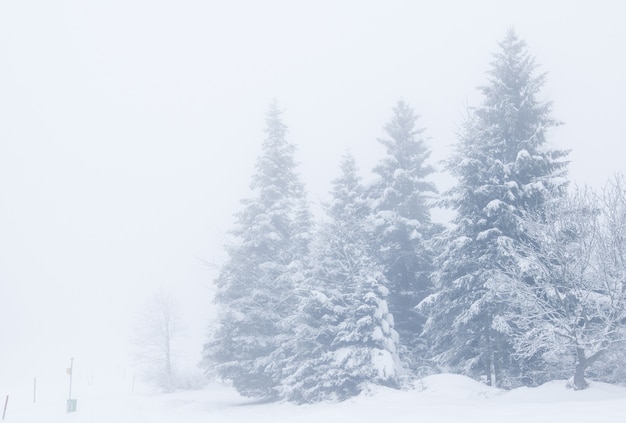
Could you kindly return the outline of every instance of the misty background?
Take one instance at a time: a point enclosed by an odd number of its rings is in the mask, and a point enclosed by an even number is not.
[[[170,291],[182,306],[186,327],[184,347],[189,365],[196,365],[212,313],[212,286],[239,200],[247,194],[254,163],[261,147],[266,107],[276,97],[289,130],[287,139],[298,146],[299,169],[313,204],[324,199],[346,148],[353,152],[365,178],[384,152],[377,142],[397,100],[403,97],[421,116],[418,124],[426,129],[433,163],[446,158],[456,140],[455,131],[467,106],[478,104],[476,86],[486,83],[490,57],[509,27],[514,27],[548,77],[542,94],[554,103],[554,116],[565,124],[547,133],[552,147],[571,149],[570,180],[600,188],[613,173],[624,170],[626,76],[626,3],[619,1],[454,1],[424,2],[402,1],[235,2],[118,0],[104,2],[7,0],[0,2],[0,379],[64,370],[73,355],[77,366],[128,366],[134,316],[154,291]],[[451,177],[436,175],[438,187],[445,190]],[[443,211],[436,219],[445,222],[448,217]]]

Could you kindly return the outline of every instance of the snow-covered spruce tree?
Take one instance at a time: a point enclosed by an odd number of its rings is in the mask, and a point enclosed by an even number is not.
[[[286,128],[281,119],[281,112],[275,102],[270,105],[266,120],[267,133],[251,184],[252,196],[242,201],[243,209],[236,216],[236,226],[231,232],[235,239],[232,245],[227,246],[228,259],[222,267],[216,282],[217,286],[215,301],[218,307],[218,324],[204,348],[203,364],[208,374],[217,374],[220,378],[230,381],[242,395],[275,399],[280,378],[271,362],[272,353],[290,336],[285,323],[295,311],[297,303],[296,289],[301,275],[301,262],[307,250],[309,223],[304,190],[297,174],[294,158],[295,147],[286,141]]]
[[[480,88],[484,98],[481,106],[470,110],[461,130],[455,154],[446,163],[447,170],[458,179],[457,184],[443,196],[443,204],[457,212],[452,227],[437,240],[440,249],[433,277],[437,291],[420,303],[420,309],[429,314],[423,333],[432,341],[434,357],[443,368],[484,380],[491,385],[510,386],[520,384],[520,376],[533,361],[517,362],[512,360],[511,340],[500,323],[508,307],[502,293],[507,280],[504,270],[516,265],[515,247],[526,238],[519,222],[524,213],[542,208],[548,196],[563,190],[566,183],[566,152],[546,148],[546,131],[558,123],[550,116],[551,105],[537,99],[546,75],[535,75],[536,65],[525,44],[510,29],[491,63],[489,83]]]
[[[430,152],[422,135],[423,129],[415,127],[418,117],[410,106],[401,100],[393,109],[393,118],[384,128],[388,138],[377,140],[386,147],[386,155],[373,170],[377,177],[370,189],[369,196],[371,203],[375,245],[377,257],[383,266],[385,275],[389,281],[389,308],[395,320],[395,327],[400,336],[400,354],[402,361],[414,370],[422,364],[425,352],[421,335],[424,319],[414,307],[431,291],[429,276],[432,271],[432,254],[427,242],[438,227],[431,222],[430,212],[432,197],[437,193],[434,184],[425,179],[435,171],[427,162]]]
[[[608,186],[602,199],[588,191],[578,191],[566,198],[557,199],[540,215],[529,215],[523,225],[530,239],[519,252],[520,267],[511,269],[511,279],[508,289],[511,301],[522,311],[508,317],[509,329],[515,344],[517,356],[524,358],[540,353],[554,366],[565,370],[572,378],[571,383],[575,390],[587,388],[585,374],[589,367],[601,361],[605,353],[617,348],[623,349],[626,331],[622,324],[626,319],[626,190],[618,178],[615,183]],[[524,277],[532,277],[533,284],[524,283]]]
[[[282,396],[291,401],[301,403],[325,400],[343,400],[358,394],[370,383],[397,387],[400,368],[397,349],[398,336],[393,327],[393,319],[387,308],[387,281],[375,259],[364,226],[368,213],[363,191],[352,156],[347,155],[341,164],[342,175],[333,182],[332,201],[328,206],[326,219],[322,224],[313,243],[308,275],[302,287],[300,308],[290,325],[294,336],[275,356],[275,361],[283,370]]]

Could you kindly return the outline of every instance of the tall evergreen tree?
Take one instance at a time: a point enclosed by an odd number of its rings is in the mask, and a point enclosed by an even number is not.
[[[437,227],[431,221],[429,202],[436,193],[436,187],[427,178],[435,170],[427,163],[430,153],[423,136],[423,130],[416,126],[418,117],[410,106],[401,100],[393,109],[394,115],[384,128],[388,138],[378,140],[386,149],[386,155],[374,169],[377,178],[371,187],[370,194],[376,243],[377,255],[384,268],[384,272],[390,284],[389,307],[394,319],[400,336],[402,359],[412,367],[419,365],[424,356],[423,343],[420,337],[424,319],[414,308],[429,293],[430,287],[429,275],[432,270],[432,254],[426,243]]]
[[[328,399],[342,400],[360,393],[368,383],[397,386],[400,369],[397,353],[397,334],[393,328],[393,319],[386,306],[387,281],[373,255],[364,226],[368,213],[363,191],[353,158],[347,155],[342,162],[342,175],[333,182],[332,201],[327,209],[327,220],[322,224],[312,248],[310,271],[305,284],[299,313],[295,318],[292,341],[286,345],[276,361],[284,369],[283,396],[294,402],[312,402]]]
[[[297,302],[295,291],[301,274],[299,262],[306,253],[308,238],[308,214],[303,187],[296,172],[296,163],[294,159],[295,146],[285,140],[286,128],[281,119],[281,112],[275,102],[270,105],[266,120],[266,136],[251,185],[253,196],[242,201],[243,209],[236,216],[236,226],[231,232],[236,241],[227,248],[228,258],[217,279],[215,302],[219,308],[219,322],[204,350],[204,364],[209,372],[215,372],[223,379],[232,381],[234,387],[243,395],[270,398],[276,395],[275,389],[279,381],[272,367],[271,354],[289,335],[283,323],[294,313]]]
[[[535,75],[536,65],[524,42],[511,30],[499,45],[500,49],[494,56],[489,73],[489,83],[480,88],[484,98],[481,106],[471,110],[461,133],[455,154],[446,164],[447,170],[458,179],[458,183],[444,195],[444,204],[456,211],[454,226],[439,239],[441,250],[436,263],[438,269],[434,274],[437,291],[422,302],[419,308],[429,313],[424,333],[432,340],[435,357],[441,365],[450,370],[485,379],[486,383],[503,386],[517,384],[514,379],[526,364],[513,362],[510,341],[505,334],[503,318],[507,305],[503,298],[506,279],[502,270],[516,265],[513,250],[525,236],[519,223],[523,213],[541,209],[549,194],[560,192],[566,183],[566,152],[546,148],[546,130],[558,124],[551,116],[551,105],[537,99],[545,79],[545,74]]]

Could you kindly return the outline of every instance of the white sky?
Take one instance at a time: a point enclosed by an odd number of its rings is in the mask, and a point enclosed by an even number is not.
[[[614,172],[624,170],[626,75],[626,2],[620,1],[235,1],[149,0],[66,1],[4,0],[0,2],[0,374],[34,372],[76,356],[79,361],[124,361],[131,317],[149,294],[161,288],[175,292],[189,320],[189,344],[200,346],[211,309],[211,282],[215,272],[205,262],[219,262],[226,233],[246,191],[263,136],[264,114],[274,96],[282,106],[291,141],[297,144],[301,171],[313,202],[324,198],[344,150],[351,149],[365,175],[383,153],[377,142],[398,98],[405,98],[419,113],[436,161],[445,158],[455,140],[454,132],[465,106],[481,100],[474,87],[485,83],[490,57],[510,26],[514,27],[548,75],[544,96],[554,102],[554,115],[566,124],[548,134],[556,147],[572,149],[570,175],[575,183],[599,186]]]

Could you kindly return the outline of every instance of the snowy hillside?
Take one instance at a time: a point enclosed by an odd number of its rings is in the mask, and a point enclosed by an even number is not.
[[[511,391],[503,391],[488,387],[463,376],[445,374],[428,377],[418,382],[414,390],[406,391],[378,388],[342,403],[324,403],[301,406],[285,403],[256,403],[241,397],[232,390],[214,383],[199,391],[158,394],[137,383],[131,393],[132,378],[120,373],[76,383],[74,396],[78,399],[78,410],[71,414],[65,413],[66,386],[67,378],[60,378],[53,383],[40,383],[36,405],[32,403],[32,386],[17,386],[11,392],[5,422],[10,423],[48,423],[63,422],[82,423],[127,422],[131,423],[200,422],[258,423],[303,422],[415,422],[505,422],[509,423],[572,422],[626,422],[626,389],[601,383],[593,383],[587,391],[568,390],[564,381],[551,382],[538,388],[522,388]]]

